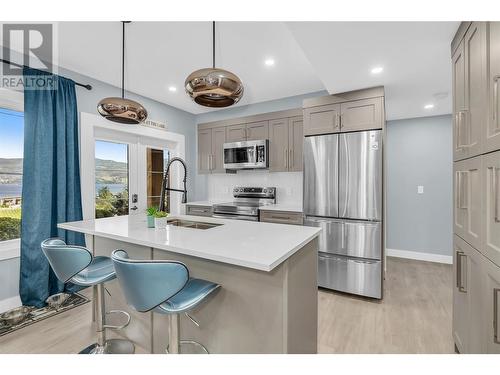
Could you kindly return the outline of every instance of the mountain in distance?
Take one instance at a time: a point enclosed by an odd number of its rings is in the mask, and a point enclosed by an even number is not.
[[[96,179],[96,183],[101,184],[126,184],[128,175],[127,163],[110,160],[99,159],[95,158]],[[0,184],[20,184],[22,181],[22,175],[6,174],[4,173],[22,173],[23,158],[0,158]]]

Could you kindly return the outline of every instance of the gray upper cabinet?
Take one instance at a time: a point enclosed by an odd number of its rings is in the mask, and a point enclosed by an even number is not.
[[[269,123],[269,151],[270,163],[269,167],[270,171],[275,172],[288,171],[288,158],[289,136],[289,121],[288,117],[283,119],[271,120]]]
[[[212,146],[212,129],[198,129],[198,173],[203,174],[211,173]]]
[[[461,142],[465,145],[467,157],[479,155],[482,151],[482,139],[487,117],[487,102],[486,97],[487,93],[486,78],[487,63],[486,40],[486,22],[473,22],[466,34],[464,39],[465,59],[465,110],[461,113],[463,120],[462,127]]]
[[[303,162],[302,158],[303,150],[303,120],[301,115],[296,117],[272,120],[269,123],[269,138],[270,160],[270,171],[274,172],[283,171],[302,171],[303,167]]]
[[[375,98],[372,98],[341,103],[341,131],[346,132],[375,129],[382,129],[384,121],[383,110],[383,98],[379,97]]]
[[[452,58],[452,69],[453,103],[453,121],[454,125],[453,138],[453,152],[454,160],[458,160],[466,157],[466,150],[463,138],[464,131],[463,124],[463,113],[465,109],[465,65],[464,42],[462,41],[459,45]]]
[[[500,99],[499,84],[500,76],[500,22],[489,22],[489,41],[488,45],[489,63],[488,81],[489,93],[489,114],[485,132],[485,151],[494,151],[500,149]]]
[[[265,140],[269,138],[269,121],[261,121],[259,122],[255,122],[246,124],[246,140]]]
[[[487,24],[483,22],[473,22],[467,31],[462,41],[452,57],[453,77],[453,110],[454,132],[454,161],[482,154],[484,133],[488,116],[487,112]]]
[[[246,140],[246,125],[244,124],[236,124],[238,125],[233,125],[225,127],[226,131],[226,142],[238,142]]]
[[[340,104],[332,104],[323,106],[308,108],[304,109],[303,115],[304,123],[304,135],[313,135],[326,134],[340,132]]]
[[[223,145],[226,141],[226,133],[225,128],[221,127],[219,128],[215,128],[211,129],[212,131],[212,156],[211,165],[210,165],[212,173],[224,173],[225,171],[223,164],[224,164],[223,155]]]
[[[288,167],[289,171],[303,171],[303,143],[304,139],[303,120],[303,116],[297,116],[289,119],[289,148],[290,146],[289,155],[289,165]]]

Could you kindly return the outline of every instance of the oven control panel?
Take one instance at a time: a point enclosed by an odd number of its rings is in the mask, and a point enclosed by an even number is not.
[[[247,197],[266,198],[270,198],[274,199],[276,195],[276,187],[234,187],[233,192],[233,197]]]

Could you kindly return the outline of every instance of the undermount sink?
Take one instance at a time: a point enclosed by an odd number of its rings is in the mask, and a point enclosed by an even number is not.
[[[204,230],[212,228],[223,225],[224,224],[211,223],[194,221],[178,219],[173,219],[168,221],[167,220],[167,225],[171,225],[181,227],[191,228],[196,229],[200,229]]]

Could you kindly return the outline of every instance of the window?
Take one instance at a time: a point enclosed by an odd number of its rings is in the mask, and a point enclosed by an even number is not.
[[[24,113],[4,108],[0,108],[0,210],[0,241],[6,241],[20,238],[22,196],[22,174],[23,166],[24,128]]]
[[[95,217],[99,218],[115,216],[128,215],[129,211],[129,201],[128,148],[128,144],[117,143],[99,140],[95,142]]]
[[[147,207],[158,207],[160,202],[161,188],[164,170],[168,164],[169,158],[169,153],[167,149],[161,149],[147,148]],[[166,204],[165,208],[167,212],[170,212],[170,192],[166,191]]]

